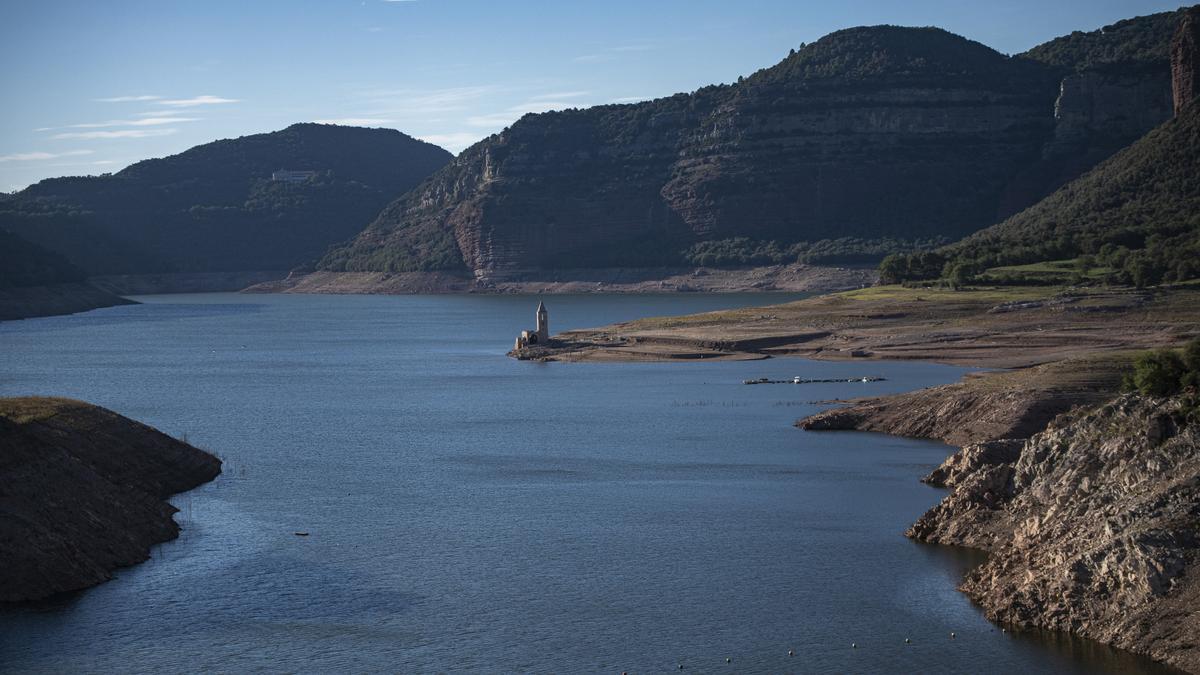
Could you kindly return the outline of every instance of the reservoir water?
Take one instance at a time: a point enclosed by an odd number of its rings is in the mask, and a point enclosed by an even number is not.
[[[214,452],[225,460],[223,476],[175,499],[183,534],[107,584],[49,602],[0,610],[0,670],[27,672],[329,671],[450,672],[701,672],[1161,672],[1147,661],[1068,636],[1003,633],[954,588],[975,555],[911,542],[901,532],[944,494],[917,481],[953,450],[946,445],[870,434],[802,432],[791,422],[824,406],[813,401],[908,390],[957,380],[964,369],[917,363],[766,361],[650,364],[537,364],[504,357],[517,331],[531,327],[536,298],[525,296],[260,296],[209,294],[144,297],[144,304],[0,325],[0,395],[42,394],[79,398],[108,407]],[[648,316],[784,301],[777,295],[547,296],[552,331]],[[883,375],[878,383],[743,386],[746,379]]]

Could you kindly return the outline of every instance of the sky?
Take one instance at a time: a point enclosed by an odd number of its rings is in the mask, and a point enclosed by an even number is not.
[[[994,0],[986,3],[957,0],[605,0],[145,0],[0,0],[0,191],[13,191],[47,177],[115,172],[138,160],[174,154],[207,141],[281,129],[292,123],[310,121],[393,128],[457,152],[510,124],[524,113],[648,99],[733,80],[778,62],[792,49],[843,27],[880,24],[941,27],[1012,55],[1073,30],[1093,30],[1123,18],[1175,9],[1181,3],[1146,0]]]

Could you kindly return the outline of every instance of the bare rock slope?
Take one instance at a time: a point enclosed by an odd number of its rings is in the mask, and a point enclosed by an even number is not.
[[[990,441],[962,448],[926,480],[954,490],[906,533],[917,540],[985,549],[993,555],[966,577],[961,589],[982,606],[991,619],[1015,626],[1066,630],[1155,658],[1193,672],[1200,672],[1200,425],[1184,423],[1181,401],[1126,395],[1093,409],[1063,416],[1027,441]]]

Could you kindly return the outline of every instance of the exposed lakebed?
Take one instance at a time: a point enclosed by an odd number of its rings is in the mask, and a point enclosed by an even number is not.
[[[175,498],[184,534],[108,584],[46,604],[0,610],[0,668],[22,670],[295,670],[666,671],[681,665],[697,671],[1158,672],[1150,663],[1077,638],[1005,635],[954,589],[972,555],[906,540],[902,532],[944,494],[917,481],[953,450],[935,443],[856,433],[819,434],[794,429],[792,421],[821,408],[807,401],[907,390],[957,380],[963,368],[904,362],[817,362],[785,359],[717,363],[537,364],[505,358],[513,335],[530,324],[537,299],[526,296],[256,296],[216,294],[136,298],[145,304],[0,325],[0,395],[41,394],[85,398],[221,455],[225,471],[215,482]],[[552,331],[630,319],[787,300],[785,296],[745,295],[600,296],[547,297]],[[793,378],[886,377],[885,382],[743,387],[745,378]]]

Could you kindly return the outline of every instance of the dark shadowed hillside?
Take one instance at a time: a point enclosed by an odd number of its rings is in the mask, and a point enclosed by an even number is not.
[[[85,278],[83,272],[60,255],[26,241],[0,228],[0,289],[45,285],[81,281]]]
[[[1200,107],[1192,90],[1180,91],[1200,76],[1200,9],[1193,9],[1176,29],[1171,70],[1175,76],[1180,107],[1178,115],[1037,204],[1000,223],[935,252],[916,256],[894,256],[884,261],[882,272],[885,281],[922,280],[944,277],[967,280],[991,268],[1081,258],[1076,264],[1081,273],[1097,267],[1106,270],[1109,279],[1141,286],[1200,277]]]
[[[0,321],[85,311],[98,308],[131,303],[125,299],[87,283],[83,271],[58,254],[42,248],[0,228]]]
[[[388,203],[446,163],[452,157],[444,150],[393,130],[298,124],[280,131],[212,142],[166,158],[141,161],[113,175],[51,179],[38,183],[0,203],[0,225],[65,257],[90,274],[286,269],[319,258],[329,246],[354,235]],[[271,179],[273,172],[280,170],[315,172],[292,182]]]
[[[771,242],[786,252],[797,242],[897,240],[963,236],[1021,210],[1171,116],[1170,72],[1164,55],[1178,17],[1169,13],[1126,21],[1117,37],[1084,35],[1066,45],[1048,43],[1026,57],[1007,57],[985,46],[935,28],[872,27],[843,30],[796,50],[780,63],[733,83],[633,105],[614,105],[525,116],[508,129],[471,147],[420,187],[388,206],[356,240],[326,256],[320,267],[332,271],[456,270],[483,278],[529,274],[554,268],[659,265],[690,261],[688,251],[718,250],[729,260],[752,259]]]

